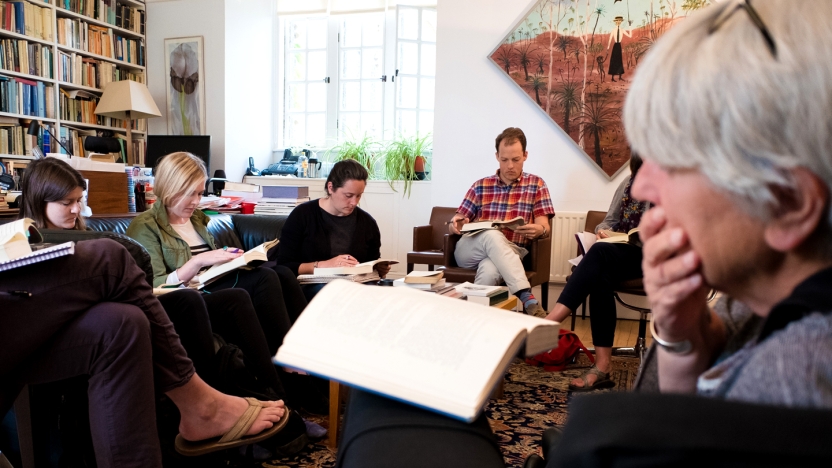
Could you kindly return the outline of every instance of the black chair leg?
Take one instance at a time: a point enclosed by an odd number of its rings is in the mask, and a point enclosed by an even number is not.
[[[541,284],[541,301],[542,306],[547,313],[550,312],[548,307],[549,291],[549,282]]]
[[[582,317],[581,315],[582,320],[585,320],[586,318],[587,307],[587,302],[585,299],[582,304]]]
[[[434,266],[433,264],[429,264],[428,267],[428,271],[434,271]]]
[[[407,267],[406,268],[408,273],[412,272],[414,269],[414,263],[407,263]]]

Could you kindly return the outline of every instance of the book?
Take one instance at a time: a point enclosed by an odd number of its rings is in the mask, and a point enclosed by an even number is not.
[[[608,237],[596,240],[596,242],[609,243],[630,243],[636,245],[641,245],[639,237],[639,228],[637,227],[625,233],[608,230],[601,230],[598,232],[602,232],[608,236]]]
[[[300,284],[312,284],[329,283],[339,279],[357,283],[364,283],[378,281],[380,278],[376,271],[368,273],[348,275],[299,275],[297,279]]]
[[[468,301],[481,305],[490,306],[501,303],[509,299],[510,296],[507,288],[503,288],[494,294],[487,296],[470,295],[466,295]]]
[[[512,219],[503,221],[493,220],[486,220],[468,223],[462,226],[460,232],[464,234],[474,234],[484,230],[495,229],[499,230],[502,229],[509,229],[513,231],[518,227],[525,225],[525,221],[522,217],[518,216]]]
[[[74,254],[75,242],[67,242],[62,244],[52,245],[45,244],[41,246],[36,246],[35,250],[28,254],[9,260],[4,260],[0,261],[0,272],[28,265],[63,256]]]
[[[404,282],[410,284],[435,284],[439,282],[443,279],[444,271],[413,271],[405,275]]]
[[[530,356],[557,347],[560,323],[494,308],[486,308],[454,299],[402,288],[365,287],[344,281],[334,281],[319,292],[287,334],[274,359],[276,363],[347,384],[469,422],[479,415],[492,392],[517,354],[525,347],[525,355]]]
[[[245,183],[241,183],[226,181],[224,187],[225,190],[241,192],[256,193],[261,191],[260,186],[252,184]]]
[[[506,288],[503,286],[494,286],[473,284],[469,282],[465,282],[457,285],[456,290],[468,296],[492,296],[500,293]]]
[[[397,264],[398,260],[382,259],[361,263],[351,267],[340,267],[318,268],[314,268],[314,275],[318,276],[323,275],[327,276],[330,275],[351,275],[369,273],[374,270],[374,265],[382,263]]]
[[[309,186],[263,186],[262,188],[263,196],[266,198],[283,198],[300,199],[309,197]]]
[[[435,292],[445,288],[446,287],[446,283],[445,279],[441,279],[435,283],[410,283],[406,281],[407,277],[403,278],[400,278],[393,281],[393,287],[403,287],[415,289]]]
[[[7,224],[0,225],[0,260],[5,262],[17,259],[33,253],[30,243],[42,242],[40,234],[34,225],[34,221],[28,218],[24,218]]]
[[[212,267],[196,276],[192,281],[199,285],[204,285],[217,278],[236,269],[250,266],[254,266],[268,261],[267,252],[272,248],[278,244],[279,240],[275,239],[261,244],[233,260],[229,262],[212,266]]]

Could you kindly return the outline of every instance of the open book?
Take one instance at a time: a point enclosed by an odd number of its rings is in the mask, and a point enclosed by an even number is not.
[[[42,238],[39,232],[35,227],[33,219],[25,218],[6,224],[0,225],[0,261],[10,261],[31,254],[32,250],[30,243],[42,242]]]
[[[525,225],[525,221],[522,217],[518,216],[512,219],[503,221],[486,220],[468,223],[461,227],[460,232],[464,234],[471,233],[471,234],[490,229],[509,229],[513,231],[518,227]]]
[[[629,243],[637,245],[641,245],[638,233],[640,228],[636,227],[626,233],[607,230],[598,231],[607,235],[608,237],[596,240],[597,242],[608,243]]]
[[[274,240],[264,243],[246,252],[242,255],[231,261],[223,264],[214,265],[209,269],[201,273],[192,280],[192,283],[196,283],[199,285],[204,285],[219,277],[236,269],[248,266],[255,266],[268,261],[267,254],[268,250],[277,245],[279,240],[275,238]]]
[[[361,263],[351,267],[341,267],[319,268],[314,268],[314,275],[317,276],[345,275],[352,275],[372,273],[374,265],[384,263],[395,264],[399,262],[397,260],[383,259],[379,259],[377,260]]]
[[[558,346],[559,324],[534,317],[404,288],[369,287],[335,280],[318,293],[288,333],[274,360],[281,365],[299,369],[470,422],[479,415],[493,389],[524,344],[526,356],[531,356]]]

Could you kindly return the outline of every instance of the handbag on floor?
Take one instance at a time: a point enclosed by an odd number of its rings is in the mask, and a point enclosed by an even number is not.
[[[561,329],[557,348],[551,350],[526,359],[527,364],[535,366],[542,366],[547,371],[561,371],[574,362],[582,350],[593,364],[595,362],[594,357],[586,348],[574,332]]]

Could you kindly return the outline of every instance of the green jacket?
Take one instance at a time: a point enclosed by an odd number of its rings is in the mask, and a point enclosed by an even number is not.
[[[169,274],[191,259],[191,253],[189,245],[176,232],[170,224],[166,210],[161,203],[155,203],[151,209],[135,217],[128,228],[125,234],[143,245],[150,255],[153,272],[153,287],[157,287],[164,283]],[[197,209],[190,219],[196,231],[206,242],[212,250],[217,248],[212,235],[208,232],[207,227],[210,218],[202,212]]]

